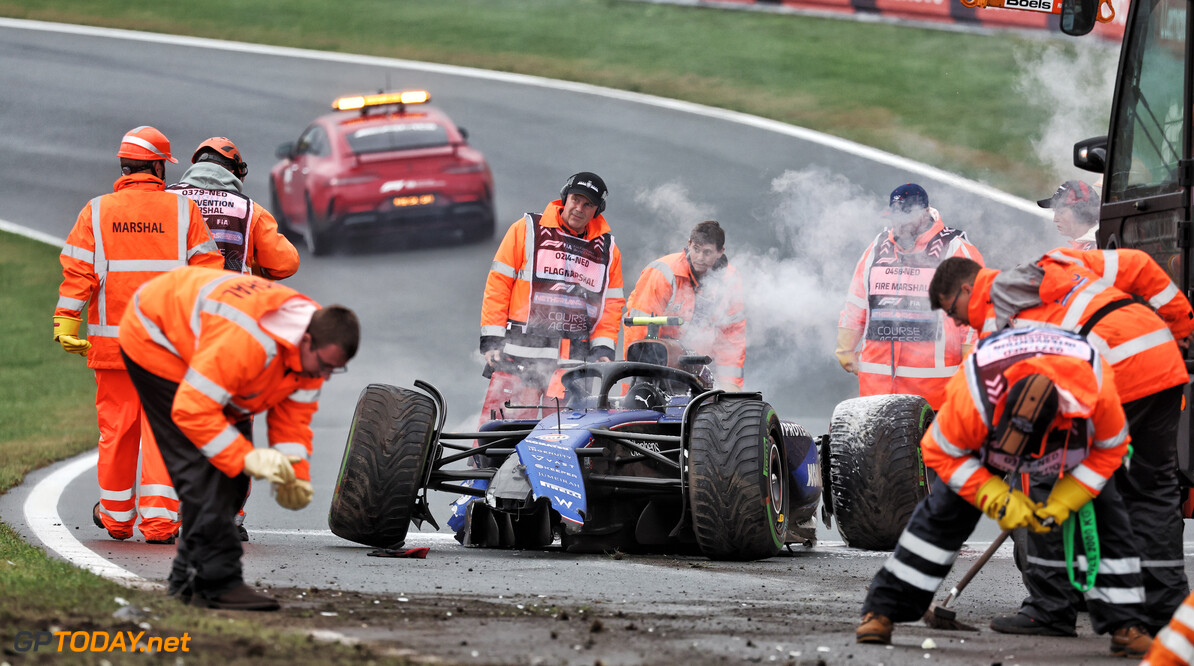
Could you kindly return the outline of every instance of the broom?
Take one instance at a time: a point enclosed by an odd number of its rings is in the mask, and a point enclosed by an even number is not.
[[[1011,534],[1011,530],[1004,530],[991,544],[975,563],[970,568],[958,583],[952,588],[942,603],[933,602],[923,617],[925,624],[931,628],[947,630],[978,631],[980,629],[956,620],[956,611],[948,606],[969,583]]]

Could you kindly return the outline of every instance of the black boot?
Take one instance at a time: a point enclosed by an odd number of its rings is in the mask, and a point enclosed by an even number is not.
[[[1021,612],[1014,615],[995,617],[990,624],[990,628],[996,632],[1008,634],[1056,636],[1073,637],[1077,635],[1074,627],[1040,621]]]

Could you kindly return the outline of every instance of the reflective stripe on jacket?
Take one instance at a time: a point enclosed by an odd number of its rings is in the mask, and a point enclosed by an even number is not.
[[[1166,627],[1161,630],[1154,639],[1140,666],[1188,666],[1194,659],[1194,593],[1191,593],[1177,609]]]
[[[534,242],[533,230],[536,223],[529,214],[509,228],[494,258],[486,283],[482,305],[481,326],[482,352],[501,347],[505,354],[516,357],[541,360],[572,357],[570,341],[544,337],[519,339],[509,334],[507,328],[525,326],[530,319]],[[612,350],[616,347],[624,300],[620,252],[604,218],[600,215],[591,220],[583,236],[586,241],[609,234],[609,262],[602,311],[588,339],[589,347],[603,346]],[[560,218],[563,202],[556,200],[548,204],[537,224],[544,227],[565,228]]]
[[[978,323],[982,336],[1005,327],[1050,325],[1076,332],[1097,312],[1109,303],[1129,299],[1134,295],[1160,308],[1162,317],[1143,304],[1135,303],[1112,311],[1096,322],[1087,338],[1116,371],[1116,382],[1123,402],[1129,402],[1188,381],[1184,360],[1174,338],[1174,332],[1184,338],[1194,329],[1190,305],[1155,262],[1141,251],[1076,251],[1057,248],[1034,263],[1006,271],[983,270],[976,276],[968,313],[972,325]]]
[[[1042,374],[1050,378],[1059,390],[1059,410],[1063,420],[1058,427],[1069,428],[1065,419],[1087,419],[1087,455],[1069,473],[1096,495],[1121,463],[1130,439],[1124,414],[1109,365],[1082,338],[1046,328],[1002,332],[984,339],[963,364],[964,371],[958,373],[948,382],[944,404],[920,443],[925,464],[934,470],[949,487],[973,504],[979,489],[993,474],[981,461],[981,449],[988,441],[1003,412],[1007,389],[1016,382],[1030,374]],[[1000,373],[1004,381],[994,385],[978,380],[980,365],[999,360],[990,356],[1000,354],[1015,361]],[[1081,347],[1079,354],[1069,355],[1055,352],[1066,347]]]
[[[149,372],[179,384],[171,415],[177,425],[223,473],[233,476],[242,472],[243,458],[254,446],[237,431],[233,423],[268,409],[269,444],[282,452],[309,459],[313,439],[309,424],[316,409],[322,377],[301,377],[302,366],[298,346],[261,327],[262,318],[296,298],[318,306],[313,300],[281,284],[253,276],[203,268],[183,268],[155,278],[138,290],[126,311],[120,330],[120,347],[129,357]],[[294,466],[297,477],[309,480],[308,461]]]
[[[934,409],[939,408],[944,397],[945,385],[957,370],[962,359],[962,346],[973,342],[974,331],[957,325],[938,311],[930,311],[937,319],[937,340],[918,342],[887,340],[864,340],[859,357],[858,372],[861,395],[898,394],[916,394],[925,397]],[[957,256],[969,258],[982,264],[983,259],[976,247],[969,243],[964,233],[944,226],[937,211],[929,208],[934,221],[929,229],[918,236],[912,250],[905,250],[894,243],[893,231],[887,228],[869,245],[856,267],[845,305],[839,319],[839,327],[858,331],[861,339],[868,328],[871,311],[871,272],[876,264],[876,248],[887,242],[897,255],[890,266],[915,265],[932,272],[944,259]]]
[[[740,276],[724,257],[699,280],[693,274],[685,253],[679,252],[662,257],[650,263],[641,273],[634,289],[627,302],[627,316],[681,316],[685,322],[684,327],[664,327],[660,329],[659,337],[680,340],[691,353],[712,356],[718,383],[724,386],[742,388],[744,380],[744,365],[746,346],[746,316]],[[624,347],[647,336],[646,327],[632,326],[625,329]]]
[[[93,346],[87,353],[88,367],[95,369],[124,369],[116,340],[120,317],[133,293],[142,283],[163,272],[189,264],[223,268],[223,258],[210,235],[198,208],[185,197],[165,192],[162,181],[150,174],[138,173],[121,177],[114,184],[114,192],[94,198],[81,211],[65,242],[60,257],[64,275],[54,316],[81,317],[84,304],[89,302],[86,333]]]

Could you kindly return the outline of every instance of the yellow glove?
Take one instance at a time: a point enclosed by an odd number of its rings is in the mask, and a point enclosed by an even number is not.
[[[297,479],[292,482],[284,484],[273,484],[275,499],[280,506],[293,510],[298,510],[307,506],[313,497],[313,488],[309,481]]]
[[[980,487],[976,497],[976,506],[992,519],[996,520],[1002,529],[1011,530],[1027,526],[1035,532],[1048,532],[1049,528],[1044,527],[1034,514],[1042,505],[1033,501],[1021,491],[1014,490],[1001,478],[993,476]]]
[[[1071,513],[1077,511],[1095,497],[1093,494],[1070,474],[1066,474],[1055,484],[1044,506],[1036,510],[1036,516],[1043,520],[1052,517],[1057,527],[1067,520]]]
[[[244,472],[255,478],[268,480],[274,483],[284,484],[292,482],[296,479],[292,464],[302,459],[294,456],[287,456],[271,448],[255,448],[244,457]]]
[[[53,320],[54,330],[53,339],[61,345],[67,353],[86,354],[93,344],[88,341],[77,337],[81,322],[78,318],[55,316]]]
[[[858,356],[857,347],[863,333],[853,329],[838,327],[836,355],[843,369],[853,374],[858,374]]]

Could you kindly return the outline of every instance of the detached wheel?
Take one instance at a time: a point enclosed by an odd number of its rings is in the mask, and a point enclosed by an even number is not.
[[[404,541],[433,446],[435,423],[435,406],[430,398],[416,391],[380,384],[372,384],[365,388],[358,400],[328,519],[330,530],[344,539],[379,548],[398,548]]]
[[[783,548],[787,533],[786,512],[789,498],[787,465],[783,455],[780,422],[774,410],[768,403],[755,400],[724,400],[700,406],[694,419],[689,444],[689,496],[695,537],[702,553],[714,560],[754,560],[774,556]]]
[[[893,550],[916,505],[927,495],[927,478],[919,448],[920,439],[933,419],[933,412],[925,398],[913,395],[888,395],[857,398],[842,402],[836,408],[831,422],[828,461],[834,514],[837,518],[839,530],[848,546],[869,550]]]

